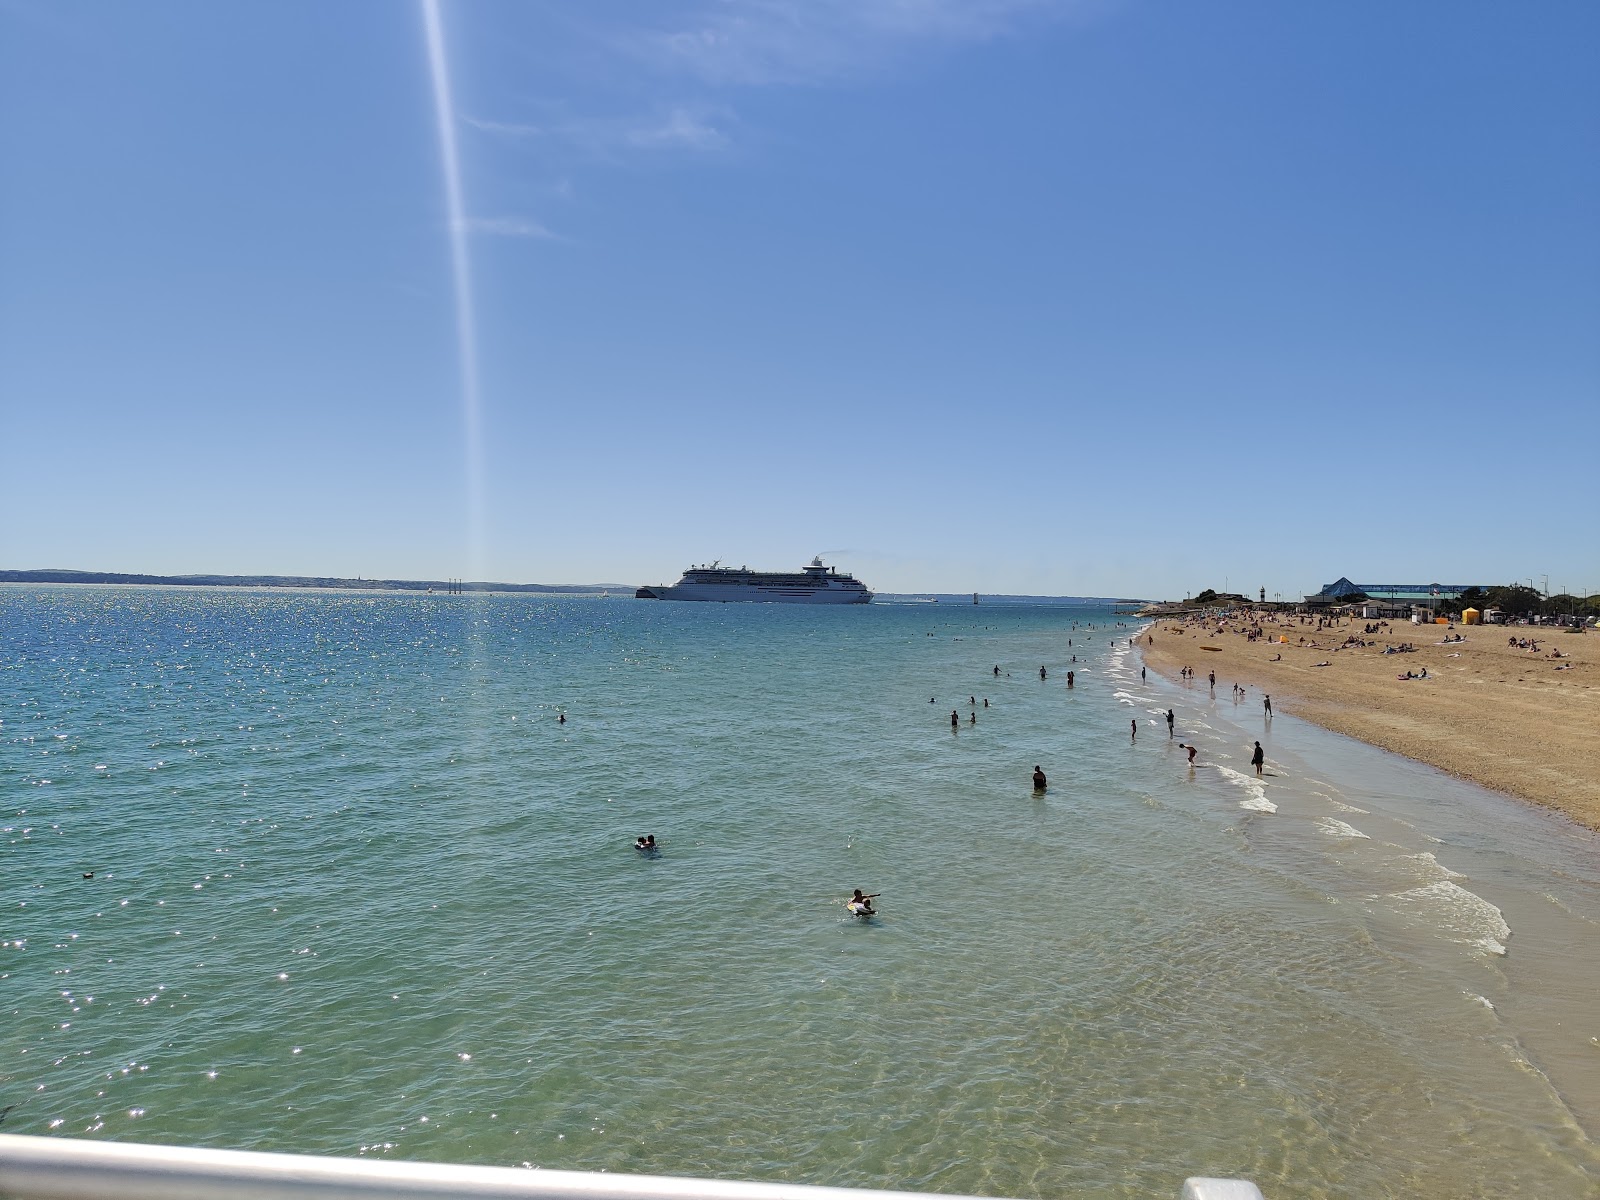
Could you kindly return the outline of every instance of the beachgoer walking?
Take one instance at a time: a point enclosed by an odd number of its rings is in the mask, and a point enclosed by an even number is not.
[[[1215,685],[1215,672],[1211,671],[1209,674],[1209,681],[1210,687],[1214,689]]]
[[[1267,717],[1271,717],[1273,713],[1270,694],[1264,696],[1264,712]]]
[[[1254,742],[1254,748],[1251,759],[1251,763],[1255,768],[1255,772],[1258,777],[1263,774],[1264,758],[1264,751],[1259,741]]]
[[[1175,715],[1173,710],[1169,708],[1166,714],[1166,720],[1169,731],[1169,738],[1174,737],[1174,731]]]
[[[1141,679],[1143,682],[1146,678],[1146,668],[1141,667]]]

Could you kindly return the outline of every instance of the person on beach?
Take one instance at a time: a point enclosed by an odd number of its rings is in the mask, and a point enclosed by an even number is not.
[[[1191,744],[1184,744],[1180,743],[1178,748],[1187,750],[1187,759],[1188,765],[1193,766],[1197,752],[1197,747]]]
[[[1040,766],[1036,764],[1032,778],[1035,791],[1042,791],[1046,789],[1047,785],[1047,778]]]
[[[1146,668],[1141,667],[1141,681],[1146,681]]]
[[[1264,713],[1266,717],[1271,717],[1273,713],[1270,694],[1264,696]]]
[[[1251,762],[1255,769],[1255,772],[1258,777],[1263,774],[1264,760],[1264,751],[1259,741],[1255,741],[1252,755]]]
[[[1215,672],[1213,671],[1209,673],[1209,683],[1211,688],[1215,688]]]
[[[1174,731],[1175,715],[1173,710],[1169,708],[1166,714],[1166,720],[1169,731],[1169,738],[1174,737]]]

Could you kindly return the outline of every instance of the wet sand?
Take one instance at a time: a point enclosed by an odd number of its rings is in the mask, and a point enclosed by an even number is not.
[[[1247,639],[1252,620],[1212,621],[1157,619],[1139,640],[1147,665],[1173,678],[1187,665],[1203,682],[1213,670],[1223,695],[1235,683],[1247,686],[1255,706],[1269,693],[1273,708],[1558,811],[1589,828],[1600,830],[1600,643],[1600,635],[1543,628],[1495,626],[1456,627],[1386,622],[1379,633],[1364,633],[1371,620],[1341,620],[1322,630],[1286,616],[1259,626],[1274,641]],[[1507,645],[1512,637],[1537,640],[1538,653]],[[1385,654],[1385,649],[1409,642],[1416,651]],[[1437,644],[1453,633],[1465,635],[1465,643]],[[1397,679],[1426,668],[1428,679]],[[1344,646],[1352,634],[1367,646]],[[1565,658],[1548,657],[1557,648]]]

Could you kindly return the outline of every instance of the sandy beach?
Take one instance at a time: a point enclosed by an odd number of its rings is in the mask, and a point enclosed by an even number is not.
[[[1600,636],[1568,630],[1514,626],[1447,626],[1346,619],[1308,623],[1291,613],[1217,621],[1158,619],[1139,641],[1148,666],[1175,678],[1185,666],[1202,682],[1214,671],[1218,690],[1244,684],[1258,706],[1269,694],[1276,709],[1555,810],[1592,829],[1600,829]],[[1537,651],[1508,645],[1508,640],[1532,638]],[[1465,641],[1439,644],[1459,634]],[[1404,644],[1415,651],[1394,652]]]

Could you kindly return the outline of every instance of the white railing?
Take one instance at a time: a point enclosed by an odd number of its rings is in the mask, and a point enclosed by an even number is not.
[[[971,1198],[857,1189],[686,1178],[454,1165],[434,1163],[217,1150],[0,1134],[0,1195],[10,1200],[410,1200],[826,1200],[967,1200]],[[1184,1185],[1183,1200],[1263,1200],[1255,1185],[1235,1180],[1193,1178]]]

